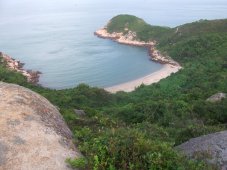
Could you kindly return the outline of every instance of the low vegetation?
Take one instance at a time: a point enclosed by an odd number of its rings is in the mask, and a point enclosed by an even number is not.
[[[142,86],[136,89],[136,91],[129,93],[120,92],[116,94],[110,94],[102,89],[92,88],[84,84],[71,89],[59,90],[54,90],[28,84],[23,76],[7,69],[4,63],[0,63],[0,80],[6,82],[15,83],[29,88],[48,98],[51,102],[59,107],[62,114],[74,134],[75,142],[85,157],[78,160],[71,159],[67,160],[73,167],[78,167],[82,169],[107,170],[133,170],[162,169],[177,170],[191,169],[206,170],[215,168],[206,164],[201,160],[189,160],[175,151],[174,146],[182,143],[191,138],[210,133],[220,131],[226,129],[227,115],[227,99],[214,103],[207,102],[206,99],[210,96],[218,92],[227,92],[227,33],[226,26],[227,20],[216,20],[212,21],[200,21],[178,27],[177,33],[175,28],[163,28],[152,33],[152,28],[149,32],[144,31],[145,38],[139,34],[138,40],[147,40],[157,36],[161,32],[166,30],[165,34],[169,36],[159,37],[159,41],[158,49],[169,55],[183,66],[184,69],[173,75],[155,84],[148,86]],[[113,19],[108,26],[108,31],[122,31],[126,25],[134,31],[139,30],[142,25],[148,29],[152,27],[136,17],[124,15]],[[75,109],[82,109],[86,112],[86,116],[79,116],[74,113]]]
[[[167,27],[153,26],[152,26],[148,24],[143,20],[137,17],[130,15],[119,15],[111,19],[107,26],[107,31],[110,33],[117,32],[121,32],[125,34],[130,30],[137,33],[137,39],[143,41],[155,40],[159,40],[162,35],[172,31],[171,30],[171,29]]]

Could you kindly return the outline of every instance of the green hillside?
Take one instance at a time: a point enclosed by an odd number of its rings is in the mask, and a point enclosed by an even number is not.
[[[120,32],[127,33],[127,29],[133,31],[137,33],[137,39],[140,40],[147,41],[152,40],[156,40],[163,44],[168,42],[169,43],[173,43],[182,39],[203,34],[209,33],[216,33],[227,32],[227,19],[215,20],[202,20],[191,23],[186,24],[172,28],[149,25],[143,20],[135,16],[129,15],[118,15],[110,20],[110,21],[107,25],[107,30],[109,33],[116,32]]]
[[[110,170],[145,170],[149,169],[158,170],[164,169],[171,170],[203,170],[216,169],[215,166],[208,165],[203,161],[204,157],[198,156],[196,160],[189,160],[174,150],[174,146],[183,143],[191,138],[217,131],[226,130],[227,114],[227,99],[214,103],[207,102],[206,99],[217,92],[223,92],[227,93],[227,33],[225,29],[227,20],[200,21],[172,28],[163,28],[159,30],[152,26],[147,25],[144,21],[132,16],[121,15],[114,18],[108,25],[108,31],[124,30],[125,25],[134,31],[140,31],[147,27],[148,32],[144,31],[145,39],[156,38],[159,44],[158,48],[183,65],[184,69],[158,83],[148,86],[142,86],[138,88],[133,92],[129,93],[120,92],[116,94],[110,94],[102,89],[92,88],[83,84],[71,89],[59,90],[53,90],[29,84],[23,76],[17,73],[10,71],[6,68],[4,63],[0,63],[0,80],[7,82],[16,83],[29,88],[39,93],[49,99],[52,103],[60,108],[60,111],[74,134],[75,142],[85,157],[84,159],[74,160],[66,160],[74,167],[80,167],[81,169]],[[78,116],[74,113],[73,109],[83,109],[88,114],[82,117]]]
[[[227,32],[227,19],[222,19],[218,20],[201,20],[191,23],[182,25],[175,28],[174,27],[175,31],[178,27],[178,32],[175,32],[176,35],[183,34],[180,36],[192,36],[204,34],[209,33],[215,33],[219,32],[219,33],[223,32]]]
[[[110,20],[110,21],[107,25],[107,30],[109,33],[116,32],[121,32],[126,33],[128,32],[127,29],[137,33],[137,39],[140,40],[144,41],[148,41],[151,39],[159,39],[159,37],[168,32],[172,30],[171,29],[167,27],[153,26],[152,26],[148,24],[143,20],[135,16],[129,15],[118,15]]]
[[[223,33],[227,33],[227,19],[223,19],[219,20],[202,20],[191,23],[186,24],[172,28],[172,31],[165,35],[166,36],[161,37],[159,42],[160,46],[161,47],[169,45],[171,46],[173,44],[186,39],[189,38],[191,38],[195,36],[200,36],[208,34]]]

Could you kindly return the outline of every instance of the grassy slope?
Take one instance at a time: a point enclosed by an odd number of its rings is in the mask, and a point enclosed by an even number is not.
[[[100,169],[146,169],[150,168],[157,169],[209,169],[203,163],[188,161],[175,152],[172,147],[194,137],[209,133],[226,129],[227,113],[227,99],[217,103],[211,103],[205,102],[206,98],[217,92],[227,92],[227,34],[225,28],[227,20],[215,20],[213,21],[204,21],[196,22],[179,26],[178,33],[175,32],[177,28],[163,28],[165,36],[159,37],[159,49],[168,54],[183,65],[184,69],[168,78],[154,85],[148,86],[142,86],[132,93],[119,93],[115,95],[110,94],[101,89],[93,88],[83,85],[70,89],[57,91],[34,86],[26,82],[24,77],[16,73],[9,71],[5,68],[4,64],[0,64],[0,80],[16,83],[30,88],[48,98],[51,102],[60,107],[62,113],[65,119],[74,133],[76,142],[87,159],[88,163],[85,169],[95,168]],[[141,31],[143,27],[152,27],[132,16],[129,16],[134,24],[127,25],[134,31],[138,30]],[[123,15],[116,17],[122,24],[115,23],[111,28],[115,31],[115,29],[122,30],[127,22],[128,16]],[[88,115],[84,117],[77,117],[73,112],[73,108],[85,109]],[[161,32],[157,31],[157,33],[147,34],[148,39],[159,36]],[[78,166],[78,161],[73,161],[72,164]]]

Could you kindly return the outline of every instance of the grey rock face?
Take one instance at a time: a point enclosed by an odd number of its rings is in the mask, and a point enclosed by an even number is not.
[[[207,99],[207,101],[212,102],[218,102],[225,98],[226,98],[226,93],[217,93],[213,95]]]
[[[79,116],[85,116],[87,114],[83,111],[85,110],[82,110],[74,109],[75,114],[77,114]]]
[[[192,158],[197,156],[199,153],[200,155],[203,154],[206,158],[206,159],[209,163],[218,165],[220,168],[221,169],[226,170],[227,168],[227,131],[223,131],[221,132],[215,133],[191,139],[188,141],[176,147],[176,149],[182,152],[186,155]]]
[[[69,157],[76,157],[80,156],[79,152],[77,151],[72,142],[72,136],[71,132],[65,123],[60,113],[47,99],[28,89],[16,85],[0,82],[0,170],[64,170],[70,169],[65,162],[65,159]]]

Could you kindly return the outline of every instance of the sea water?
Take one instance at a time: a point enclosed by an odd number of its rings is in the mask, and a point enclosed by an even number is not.
[[[132,14],[144,19],[148,24],[174,27],[178,25],[202,19],[208,19],[227,18],[227,0],[203,0],[199,1],[195,0],[187,1],[174,0],[170,1],[166,0],[38,0],[0,0],[0,50],[21,61],[26,63],[25,68],[35,70],[41,71],[40,84],[47,87],[59,89],[74,87],[82,82],[92,86],[107,87],[133,80],[151,73],[157,71],[163,67],[160,64],[150,61],[146,48],[134,47],[118,44],[109,40],[97,38],[93,33],[98,29],[102,27],[114,16],[120,14]]]

